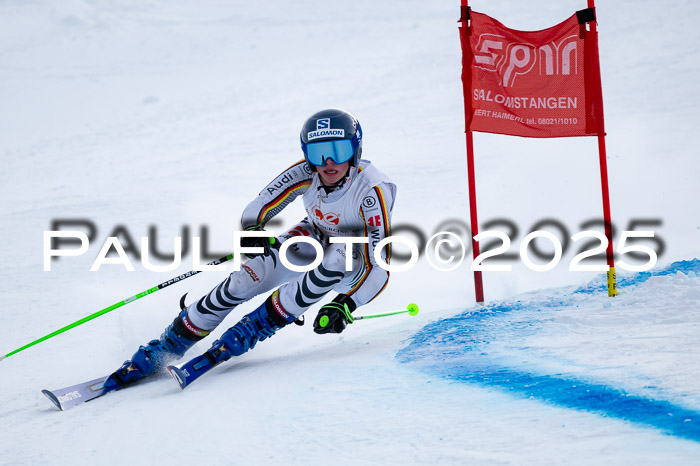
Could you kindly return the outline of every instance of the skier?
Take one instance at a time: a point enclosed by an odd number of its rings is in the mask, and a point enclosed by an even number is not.
[[[396,193],[396,185],[368,161],[361,159],[363,133],[358,120],[343,109],[327,109],[313,114],[303,125],[300,136],[304,159],[282,172],[244,209],[241,223],[245,230],[262,231],[266,223],[296,198],[302,196],[307,216],[288,232],[276,237],[242,237],[241,246],[262,247],[263,253],[248,255],[251,259],[199,300],[184,308],[158,339],[138,348],[137,352],[109,377],[105,385],[124,386],[161,370],[170,362],[183,356],[186,351],[216,328],[235,307],[262,293],[275,289],[260,306],[222,334],[205,355],[214,364],[242,354],[295,320],[333,289],[339,293],[331,302],[321,307],[312,326],[316,333],[341,333],[353,320],[352,313],[382,292],[388,282],[389,273],[377,265],[373,251],[379,241],[390,235],[390,220]],[[317,240],[323,246],[323,259],[318,267],[307,272],[296,272],[281,265],[279,245],[292,237],[301,235]],[[287,258],[294,265],[306,265],[317,255],[311,244],[299,242],[287,249]],[[346,243],[330,243],[330,237],[368,237],[368,243],[351,245],[352,271],[346,271]],[[381,256],[388,264],[391,254],[390,244],[381,251]]]

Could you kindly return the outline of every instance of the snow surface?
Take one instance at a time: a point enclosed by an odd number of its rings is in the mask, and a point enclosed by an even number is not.
[[[638,218],[662,219],[655,231],[666,247],[653,274],[620,274],[620,296],[607,299],[595,273],[568,272],[573,247],[552,272],[535,273],[516,263],[512,273],[485,273],[486,308],[475,307],[471,274],[467,263],[450,273],[434,272],[423,258],[412,271],[394,274],[387,290],[361,313],[382,312],[418,302],[421,314],[360,321],[340,336],[316,336],[308,325],[288,329],[182,391],[167,377],[60,413],[39,393],[107,374],[172,320],[185,290],[193,300],[219,282],[226,273],[209,272],[145,298],[0,362],[0,464],[193,464],[700,464],[699,280],[700,234],[700,163],[695,139],[700,99],[695,89],[700,63],[700,4],[689,0],[664,3],[600,0],[598,10],[613,222],[621,230]],[[0,231],[3,354],[56,329],[192,268],[190,254],[175,273],[153,273],[136,263],[136,273],[113,264],[88,272],[104,240],[120,224],[137,240],[156,225],[160,251],[172,250],[172,237],[197,235],[202,225],[209,227],[210,251],[228,253],[242,208],[265,183],[300,157],[297,135],[304,117],[323,107],[340,106],[358,115],[366,132],[364,153],[400,186],[393,222],[417,224],[429,235],[446,219],[468,219],[457,2],[225,2],[3,0],[0,4],[0,188],[2,195]],[[595,139],[535,140],[475,134],[480,221],[508,217],[521,227],[513,252],[529,227],[547,216],[562,221],[573,235],[584,221],[601,216],[597,148]],[[43,231],[57,218],[89,218],[99,229],[87,255],[53,261],[52,272],[42,272]],[[585,2],[472,2],[473,7],[517,29],[542,29],[568,17]],[[299,204],[284,211],[280,230],[304,215]],[[263,296],[234,311],[224,328],[262,301]],[[223,327],[188,354],[204,352]]]

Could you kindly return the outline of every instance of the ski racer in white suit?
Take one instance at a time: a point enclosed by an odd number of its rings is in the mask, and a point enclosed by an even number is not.
[[[160,338],[143,346],[110,377],[122,386],[159,371],[216,328],[236,306],[260,294],[275,289],[262,305],[224,333],[209,351],[216,363],[241,354],[295,320],[330,291],[338,292],[331,302],[321,307],[313,325],[315,333],[341,333],[353,320],[352,313],[356,308],[369,302],[382,292],[389,280],[389,273],[378,265],[375,259],[375,248],[380,241],[390,235],[391,215],[396,194],[396,185],[368,161],[360,159],[362,151],[362,129],[357,119],[341,109],[328,109],[316,113],[306,120],[301,133],[301,143],[305,158],[282,172],[244,209],[241,222],[245,230],[263,230],[266,223],[296,198],[302,196],[307,216],[289,231],[274,238],[246,237],[241,240],[241,245],[261,247],[263,252],[255,255],[210,292],[182,310]],[[323,260],[317,268],[304,272],[289,270],[280,260],[280,244],[296,236],[304,236],[318,241],[323,247]],[[299,242],[286,249],[286,257],[293,265],[307,265],[315,259],[317,253],[310,244]],[[331,237],[367,237],[368,243],[356,243],[349,247],[344,243],[330,243]],[[388,245],[379,252],[386,263],[390,261],[392,246]],[[352,270],[346,270],[346,247],[352,255]]]

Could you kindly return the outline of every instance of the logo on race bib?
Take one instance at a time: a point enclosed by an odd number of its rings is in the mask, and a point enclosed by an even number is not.
[[[337,226],[340,221],[340,214],[331,212],[323,212],[319,206],[314,206],[312,209],[313,216],[318,220],[332,226]]]

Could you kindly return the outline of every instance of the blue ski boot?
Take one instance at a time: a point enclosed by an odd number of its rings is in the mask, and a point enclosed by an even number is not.
[[[277,330],[295,321],[295,317],[284,310],[279,300],[279,294],[278,290],[271,294],[256,310],[246,315],[235,325],[222,334],[220,338],[214,342],[212,347],[203,355],[214,365],[227,360],[234,356],[239,356],[253,348],[258,341],[262,341],[274,335]]]
[[[170,365],[167,368],[182,390],[220,363],[229,359],[233,356],[239,356],[255,346],[258,341],[264,340],[272,336],[280,329],[295,321],[295,317],[284,310],[279,300],[279,292],[275,291],[267,300],[254,311],[246,315],[235,325],[222,334],[220,338],[214,342],[211,348],[201,355],[194,358],[178,367]]]
[[[198,341],[207,336],[210,332],[199,329],[189,321],[186,310],[183,310],[165,330],[159,339],[150,341],[146,346],[140,346],[137,352],[116,371],[108,377],[104,385],[109,386],[116,384],[122,387],[148,376],[154,374],[164,368],[170,362],[180,358]]]

